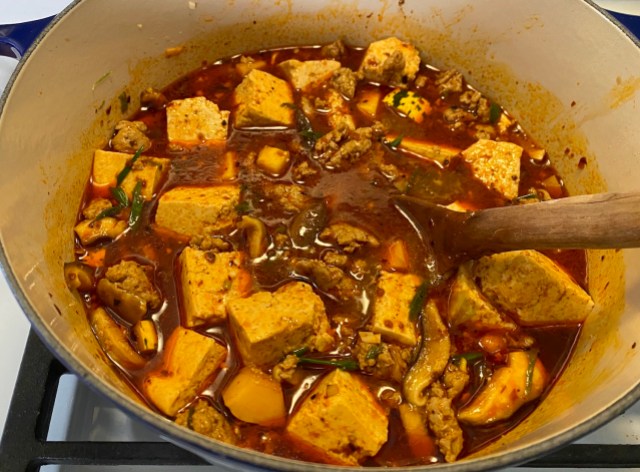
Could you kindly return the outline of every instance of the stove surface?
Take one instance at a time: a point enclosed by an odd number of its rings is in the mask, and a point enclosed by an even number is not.
[[[48,437],[48,441],[140,441],[151,442],[164,441],[158,435],[130,418],[106,400],[94,394],[72,374],[64,374],[61,379]],[[29,329],[29,325],[3,277],[0,277],[0,313],[2,313],[3,325],[0,331],[0,427],[3,431],[17,375]],[[640,445],[640,402],[612,422],[578,441],[577,444],[611,444]],[[10,24],[42,18],[56,14],[69,4],[70,0],[32,0],[26,1],[0,0],[0,24]],[[183,467],[169,466],[119,466],[115,468],[90,466],[44,466],[41,470],[51,472],[144,471],[160,472],[167,471],[221,471],[219,467],[187,466]],[[600,0],[600,5],[613,11],[640,16],[640,1],[620,0]],[[4,88],[17,63],[15,59],[0,56],[0,94]],[[538,468],[520,467],[505,470],[534,471]],[[577,470],[564,468],[560,469],[549,468],[545,470]],[[5,470],[0,463],[0,470]]]

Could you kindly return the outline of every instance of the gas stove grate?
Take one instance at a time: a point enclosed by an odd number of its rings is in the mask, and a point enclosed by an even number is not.
[[[38,472],[43,465],[142,466],[186,466],[207,465],[202,459],[174,445],[164,442],[118,442],[48,441],[47,438],[60,377],[68,371],[56,360],[32,331],[29,335],[0,446],[0,469],[4,472]],[[617,468],[640,468],[640,445],[616,445],[572,444],[549,455],[523,465],[528,468]]]

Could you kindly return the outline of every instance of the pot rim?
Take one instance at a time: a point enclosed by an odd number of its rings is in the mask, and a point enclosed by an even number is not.
[[[213,440],[185,428],[178,427],[171,421],[162,417],[129,398],[98,378],[72,355],[66,346],[54,337],[22,291],[9,263],[3,242],[0,239],[0,270],[4,275],[13,294],[35,332],[45,345],[68,370],[78,376],[93,391],[107,398],[129,415],[161,434],[163,438],[198,455],[204,455],[228,468],[230,460],[234,466],[260,470],[301,471],[317,471],[363,469],[362,467],[348,467],[320,464],[278,457]],[[404,467],[385,467],[386,470],[405,471],[448,469],[464,472],[472,472],[518,465],[550,453],[586,435],[620,415],[640,399],[640,378],[635,386],[601,412],[566,431],[555,435],[546,440],[508,452],[492,454],[484,457],[447,464]],[[89,0],[74,0],[47,25],[19,61],[0,98],[0,118],[2,116],[7,99],[23,68],[40,43],[58,23],[80,4]],[[640,49],[640,41],[632,34],[612,15],[592,0],[580,0],[593,8],[607,21],[620,30]]]

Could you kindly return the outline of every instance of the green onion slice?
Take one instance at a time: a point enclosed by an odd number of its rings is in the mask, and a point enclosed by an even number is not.
[[[133,156],[129,163],[121,170],[117,177],[116,186],[120,187],[122,183],[131,171],[134,164],[140,156],[143,150],[143,146],[140,147]]]
[[[140,220],[142,212],[144,201],[144,197],[142,194],[142,181],[138,181],[136,184],[132,193],[131,212],[129,218],[129,227],[135,228],[138,224]]]

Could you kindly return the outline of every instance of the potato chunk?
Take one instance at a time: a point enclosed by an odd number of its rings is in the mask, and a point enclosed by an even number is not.
[[[458,414],[458,419],[465,423],[478,426],[491,424],[508,418],[526,403],[536,399],[541,395],[548,381],[548,375],[543,365],[534,352],[515,351],[508,354],[507,366],[497,369],[487,384],[470,403],[461,409]]]
[[[256,160],[256,163],[259,168],[268,174],[275,176],[283,175],[290,161],[290,155],[289,151],[275,147],[266,145],[261,149]]]
[[[209,231],[217,231],[232,226],[237,216],[236,206],[238,205],[240,196],[240,188],[236,185],[221,185],[208,187],[176,187],[166,192],[160,197],[156,214],[156,224],[185,235],[192,236],[203,234]]]
[[[329,326],[322,300],[313,291],[310,285],[300,282],[291,282],[281,287],[275,292],[258,292],[247,298],[229,300],[227,307],[231,325],[236,337],[241,355],[246,364],[259,366],[275,364],[293,350],[306,346],[322,351],[327,351],[331,346],[333,339],[329,332]]]
[[[370,323],[372,332],[381,334],[385,340],[398,342],[411,347],[417,343],[417,337],[415,323],[410,318],[410,305],[418,287],[421,282],[421,278],[413,274],[405,274],[382,271],[377,286],[376,296],[373,309],[373,315]]]
[[[230,111],[222,110],[213,102],[208,100],[204,97],[194,97],[180,100],[174,100],[166,106],[167,126],[167,134],[170,142],[192,145],[204,142],[209,143],[226,141]]]
[[[253,367],[244,367],[231,381],[222,393],[224,403],[235,417],[245,422],[258,424],[264,426],[280,426],[284,424],[286,413],[282,388],[279,382],[269,375]]]
[[[148,373],[143,380],[142,388],[147,398],[162,412],[171,417],[176,416],[177,412],[193,400],[212,378],[226,357],[227,350],[213,339],[182,327],[177,327],[171,334],[164,347],[162,362],[158,368]]]
[[[415,77],[420,65],[420,59],[418,50],[412,45],[394,37],[391,37],[371,43],[368,47],[359,69],[359,72],[365,80],[400,87],[406,87],[407,82],[412,81]]]
[[[565,272],[549,258],[536,251],[525,250],[502,253],[481,258],[475,267],[474,272],[475,277],[479,278],[482,291],[492,303],[517,317],[522,325],[531,325],[555,323],[576,323],[584,321],[594,307],[594,303],[590,296]]]
[[[472,167],[473,174],[489,188],[498,192],[508,199],[517,198],[520,176],[520,158],[524,149],[516,144],[503,141],[494,141],[486,139],[481,139],[462,152],[463,157]]]
[[[341,465],[358,465],[360,461],[376,454],[387,440],[388,428],[388,418],[366,386],[355,375],[336,369],[324,377],[302,403],[299,409],[290,420],[286,430],[294,439],[329,462]]]
[[[239,252],[227,252],[215,253],[186,247],[179,257],[179,261],[181,269],[181,282],[184,311],[184,318],[183,322],[186,327],[194,327],[221,323],[226,320],[226,302],[229,298],[244,296],[250,282],[249,274],[242,267],[244,256]]]
[[[145,156],[140,156],[133,165],[131,171],[120,185],[130,199],[138,181],[142,181],[142,189],[141,193],[145,200],[150,200],[155,193],[160,182],[168,170],[170,159]],[[95,150],[93,159],[92,182],[95,187],[115,187],[118,175],[132,159],[133,155],[125,153],[100,150]]]
[[[290,87],[287,82],[261,70],[253,69],[248,73],[237,87],[234,95],[237,108],[235,115],[234,123],[237,128],[271,126],[292,126],[294,122],[294,111],[290,105],[294,103],[293,95]]]
[[[333,60],[317,60],[301,61],[294,59],[280,62],[279,66],[296,89],[304,91],[328,81],[332,76],[341,66],[340,62]]]
[[[426,117],[431,113],[431,107],[430,102],[413,91],[397,88],[384,97],[383,102],[388,106],[396,110],[417,123],[422,123]]]

